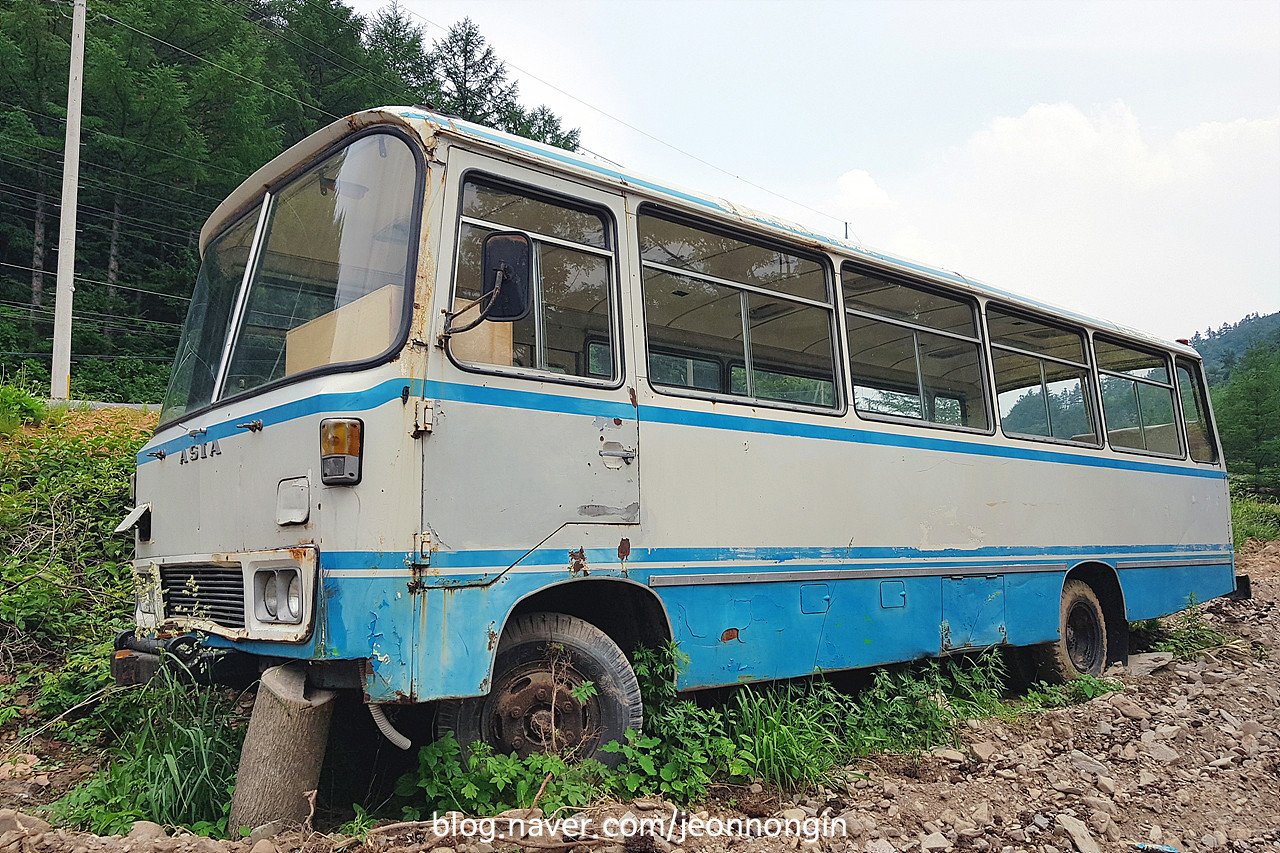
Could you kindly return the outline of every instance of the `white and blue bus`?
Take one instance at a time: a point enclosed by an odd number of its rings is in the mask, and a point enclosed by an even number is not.
[[[690,690],[885,664],[999,645],[1024,648],[1047,675],[1094,673],[1127,654],[1127,624],[1231,592],[1235,588],[1227,479],[1195,350],[867,249],[578,156],[419,108],[386,108],[355,114],[312,135],[259,170],[216,210],[201,233],[202,263],[156,434],[136,458],[136,631],[118,640],[118,669],[176,643],[235,651],[269,664],[300,661],[310,684],[360,692],[368,705],[438,702],[438,719],[460,737],[522,754],[565,743],[585,755],[642,723],[639,691],[627,655],[672,640],[689,656],[678,686]]]

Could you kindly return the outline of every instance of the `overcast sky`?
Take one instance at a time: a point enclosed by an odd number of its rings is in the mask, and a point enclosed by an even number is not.
[[[545,103],[582,133],[583,148],[660,180],[724,197],[840,237],[847,222],[854,241],[1172,339],[1280,308],[1280,1],[1220,2],[831,2],[827,0],[596,0],[401,0],[434,41],[455,21],[469,15],[508,66],[526,105]],[[370,15],[385,2],[356,0],[357,11]]]

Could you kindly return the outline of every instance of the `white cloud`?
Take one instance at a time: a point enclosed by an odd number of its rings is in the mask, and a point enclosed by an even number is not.
[[[877,185],[875,180],[866,170],[851,170],[841,175],[836,181],[836,195],[830,205],[841,211],[860,211],[883,210],[894,206],[894,202],[886,191]]]
[[[1121,102],[1087,115],[1073,104],[1038,104],[1017,117],[998,117],[972,136],[963,147],[940,153],[908,182],[882,190],[870,175],[839,177],[826,209],[847,220],[870,245],[973,275],[992,284],[1174,338],[1254,312],[1280,310],[1280,113],[1266,119],[1199,124],[1160,141],[1144,133],[1138,118]]]

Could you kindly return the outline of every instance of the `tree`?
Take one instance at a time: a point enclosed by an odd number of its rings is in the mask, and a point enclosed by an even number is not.
[[[1215,408],[1223,450],[1230,471],[1245,476],[1254,486],[1269,490],[1280,488],[1280,347],[1264,343],[1251,346],[1235,367],[1231,381],[1215,395]]]
[[[570,150],[576,149],[579,139],[579,130],[565,130],[556,116],[545,105],[529,111],[519,104],[517,82],[508,82],[507,69],[471,19],[465,18],[451,27],[444,39],[436,41],[429,56],[430,69],[438,87],[434,104],[440,109],[465,119]]]

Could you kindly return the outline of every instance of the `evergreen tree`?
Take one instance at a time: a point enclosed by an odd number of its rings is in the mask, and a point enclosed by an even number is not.
[[[1215,395],[1215,407],[1222,446],[1229,470],[1244,476],[1256,486],[1272,490],[1280,488],[1280,347],[1264,344],[1250,347],[1235,368],[1231,381]]]

